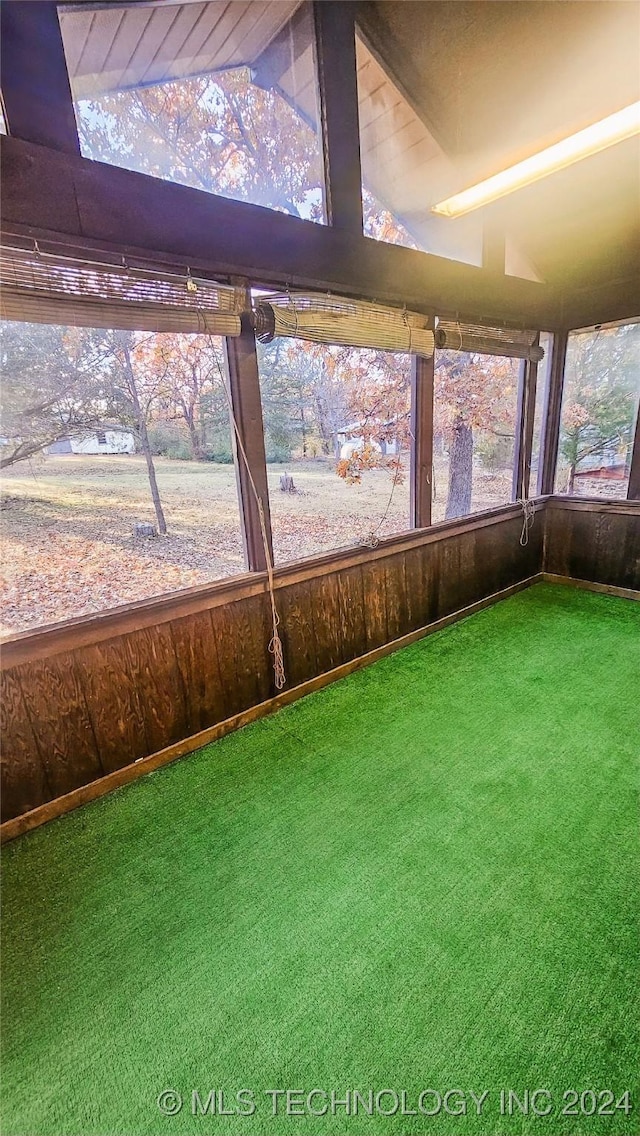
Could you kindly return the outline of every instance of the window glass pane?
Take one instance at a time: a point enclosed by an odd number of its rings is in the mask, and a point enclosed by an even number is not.
[[[453,351],[436,351],[434,385],[434,496],[432,516],[434,522],[478,512],[511,501],[518,397],[519,360]]]
[[[529,495],[534,496],[540,492],[541,460],[541,454],[540,449],[543,417],[550,374],[553,345],[553,334],[542,332],[540,336],[540,345],[544,351],[544,357],[538,365],[537,371],[534,422],[532,441],[531,473],[530,477]]]
[[[267,346],[258,345],[275,562],[282,563],[342,547],[404,531],[409,527],[409,454],[411,357],[378,351],[317,345],[280,337]]]
[[[356,46],[361,158],[362,163],[364,231],[366,235],[476,265],[482,263],[482,222],[477,215],[454,220],[433,216],[430,211],[432,205],[460,188],[459,177],[450,159],[397,87],[391,75],[369,49],[361,37],[357,35]]]
[[[6,322],[0,330],[3,369],[2,460],[9,463],[3,471],[3,633],[11,633],[204,583],[245,570],[227,403],[220,374],[222,341],[204,336],[119,332]],[[168,532],[164,536],[152,494],[152,475]]]
[[[361,35],[356,35],[357,79],[362,180],[363,226],[366,236],[477,266],[483,262],[483,216],[481,211],[455,219],[436,216],[431,211],[431,207],[469,184],[469,172],[460,169],[442,144],[404,95],[391,70],[369,47]],[[541,280],[538,272],[518,243],[505,233],[505,273],[537,281]]]
[[[627,494],[633,434],[640,394],[640,322],[619,326],[574,332],[569,335],[566,359],[557,468],[555,492],[581,496],[625,498]]]
[[[208,3],[156,4],[61,5],[60,19],[76,112],[82,153],[87,157],[323,223],[325,216],[312,6],[295,0],[233,0],[229,3],[212,0]]]

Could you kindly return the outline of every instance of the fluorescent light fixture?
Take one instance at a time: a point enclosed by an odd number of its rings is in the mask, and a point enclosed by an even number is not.
[[[455,218],[477,209],[583,159],[640,133],[640,101],[619,111],[514,165],[460,192],[433,206],[430,212],[446,217]]]

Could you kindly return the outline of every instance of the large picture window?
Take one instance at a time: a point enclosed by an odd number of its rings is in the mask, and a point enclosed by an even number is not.
[[[309,343],[294,339],[279,338],[258,349],[275,562],[279,564],[349,545],[374,543],[378,540],[409,528],[409,501],[411,356],[383,351]]]
[[[156,596],[245,571],[228,407],[221,375],[222,341],[219,336],[64,326],[5,321],[0,330],[3,388],[1,452],[3,471],[2,524],[3,561],[2,594],[2,632],[8,634]]]
[[[466,173],[442,142],[445,130],[436,135],[420,112],[410,103],[393,74],[360,33],[356,35],[357,82],[362,186],[363,225],[365,236],[477,266],[483,263],[483,219],[477,212],[453,220],[432,214],[430,207],[462,188]],[[520,246],[506,233],[505,270],[508,274],[539,281],[539,276]]]
[[[432,516],[434,522],[456,518],[510,502],[512,498],[514,460],[517,420],[519,372],[523,360],[474,352],[444,349],[436,351],[434,381],[434,494]]]
[[[89,158],[323,223],[325,215],[312,5],[294,0],[261,0],[195,3],[150,4],[110,3],[62,4],[59,11],[82,151]]]
[[[569,335],[566,358],[555,492],[578,496],[625,498],[628,490],[631,450],[640,394],[640,322],[573,332]]]
[[[482,263],[482,223],[475,217],[452,221],[431,215],[431,205],[455,189],[456,173],[454,166],[423,121],[401,92],[388,71],[369,47],[362,36],[357,35],[356,46],[364,231],[367,236],[477,265]]]

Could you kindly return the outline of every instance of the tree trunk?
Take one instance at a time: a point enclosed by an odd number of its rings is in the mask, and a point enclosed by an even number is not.
[[[158,523],[158,529],[161,534],[166,534],[167,530],[166,522],[160,498],[153,459],[146,426],[144,418],[140,415],[138,429],[141,445],[146,461],[151,494]]]
[[[572,463],[570,466],[567,494],[572,496],[574,493],[574,486],[576,471],[576,463]]]
[[[117,337],[123,353],[123,360],[125,373],[135,412],[138,434],[146,462],[151,493],[158,524],[158,529],[161,534],[166,534],[167,526],[160,498],[153,459],[147,429],[145,418],[140,402],[130,353],[128,332],[117,332]]]
[[[448,497],[445,515],[445,519],[451,519],[469,514],[471,507],[473,462],[473,433],[472,428],[459,418],[454,424],[452,444],[450,452]]]
[[[194,420],[192,416],[186,416],[186,422],[189,432],[194,460],[199,461],[203,461],[203,448],[200,436]]]

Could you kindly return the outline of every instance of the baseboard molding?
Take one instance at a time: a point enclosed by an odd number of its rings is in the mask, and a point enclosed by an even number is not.
[[[574,587],[583,589],[603,594],[607,594],[640,602],[640,591],[592,581],[583,580],[567,576],[544,572],[540,575],[544,582]]]
[[[85,785],[0,825],[0,843],[5,843],[50,821],[56,819],[180,758],[240,728],[275,712],[283,707],[458,621],[468,617],[542,580],[542,573],[538,573],[426,625],[246,710],[192,736]]]

